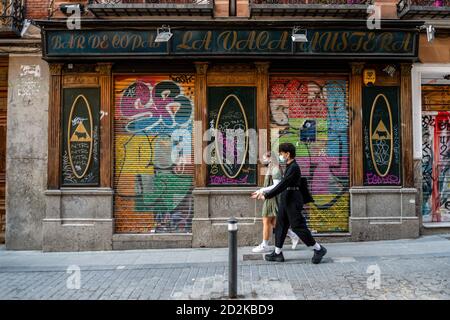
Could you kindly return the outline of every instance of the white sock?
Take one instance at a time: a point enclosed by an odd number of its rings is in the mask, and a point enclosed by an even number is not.
[[[314,250],[320,250],[321,248],[321,246],[316,242],[314,246],[313,247]]]
[[[275,252],[276,254],[280,254],[282,250],[281,248],[275,247]]]
[[[266,247],[269,245],[269,241],[267,240],[263,240],[262,243],[263,246]]]

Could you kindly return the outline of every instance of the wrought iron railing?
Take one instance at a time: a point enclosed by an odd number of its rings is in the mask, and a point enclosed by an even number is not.
[[[434,7],[446,7],[450,6],[450,0],[409,0],[410,4],[415,6]]]
[[[25,0],[0,0],[0,13],[1,11],[0,20],[0,32],[13,32],[17,34],[20,34],[23,25],[25,10]]]
[[[210,4],[214,1],[212,0],[89,0],[89,4],[112,4],[110,5],[118,4],[194,4],[201,5],[206,4]]]
[[[366,4],[371,4],[373,0],[250,0],[250,3],[255,4],[282,4],[305,5],[343,5],[350,4],[348,5],[355,4],[363,5]]]
[[[399,17],[404,18],[446,18],[450,17],[450,0],[400,0],[397,5],[397,10]]]
[[[171,15],[212,16],[214,8],[214,0],[89,0],[88,9],[90,11],[97,17],[112,16],[152,16]]]

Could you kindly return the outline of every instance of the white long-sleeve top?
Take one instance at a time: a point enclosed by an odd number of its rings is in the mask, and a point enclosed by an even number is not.
[[[275,179],[273,179],[273,184],[269,186],[261,188],[255,192],[259,193],[257,194],[261,194],[265,192],[269,191],[275,187],[281,180]]]

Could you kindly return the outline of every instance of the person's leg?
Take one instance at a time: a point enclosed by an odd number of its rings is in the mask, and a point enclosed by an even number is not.
[[[263,244],[267,246],[269,242],[271,230],[272,228],[272,221],[271,223],[272,217],[263,217]]]
[[[277,215],[275,234],[275,250],[271,253],[265,256],[265,260],[267,261],[280,262],[284,262],[284,257],[282,253],[282,249],[284,241],[286,237],[287,231],[289,227],[289,221],[286,212],[280,209]]]
[[[306,221],[302,222],[293,223],[295,224],[291,226],[293,231],[302,241],[307,247],[315,246],[317,242],[316,241],[312,235],[309,229],[306,224]]]
[[[292,249],[295,250],[297,246],[300,239],[297,235],[297,234],[294,233],[291,228],[289,228],[287,234],[287,236],[291,239],[292,245]]]
[[[276,216],[272,217],[271,218],[271,225],[274,230],[276,227],[276,220],[277,220]]]
[[[287,234],[288,237],[292,239],[290,240],[294,239],[298,239],[298,237],[292,230],[292,228],[289,228]]]
[[[313,247],[314,251],[314,255],[312,259],[312,263],[316,264],[320,263],[323,257],[327,252],[326,248],[317,243],[307,226],[306,220],[302,214],[298,212],[290,212],[291,223],[292,229],[299,237],[308,247]]]
[[[252,252],[257,253],[259,253],[270,252],[269,243],[270,234],[272,226],[271,221],[271,217],[265,217],[265,215],[262,219],[263,223],[263,238],[262,243],[252,249]]]
[[[275,234],[275,241],[276,253],[277,253],[281,252],[287,233],[289,226],[289,221],[286,210],[279,210],[277,217],[276,223]]]

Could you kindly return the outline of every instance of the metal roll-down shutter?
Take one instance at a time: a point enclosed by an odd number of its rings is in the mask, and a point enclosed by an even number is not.
[[[191,233],[193,206],[192,192],[194,177],[192,138],[194,103],[194,76],[185,74],[181,76],[166,75],[122,76],[115,76],[114,161],[114,182],[115,194],[114,198],[115,228],[116,233]]]
[[[321,79],[290,76],[273,76],[270,80],[270,121],[272,150],[278,151],[278,144],[284,142],[293,143],[296,147],[296,160],[301,168],[303,176],[307,177],[315,202],[304,207],[310,229],[317,233],[348,232],[349,207],[349,139],[348,96],[348,84],[346,80],[325,78]]]

